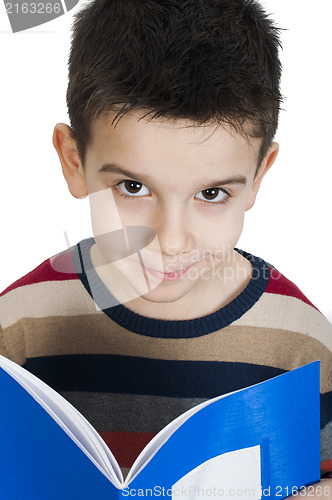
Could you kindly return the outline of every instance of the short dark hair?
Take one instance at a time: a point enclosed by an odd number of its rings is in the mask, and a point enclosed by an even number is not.
[[[71,127],[84,166],[86,151],[92,139],[91,126],[101,113],[117,111],[113,123],[130,110],[141,109],[145,111],[143,117],[156,118],[161,117],[188,119],[198,125],[214,123],[229,124],[245,137],[263,138],[258,160],[259,166],[272,142],[278,125],[278,118],[282,97],[280,91],[281,66],[278,52],[281,45],[278,29],[256,0],[94,0],[75,14],[69,60],[69,80],[67,92],[67,104]]]

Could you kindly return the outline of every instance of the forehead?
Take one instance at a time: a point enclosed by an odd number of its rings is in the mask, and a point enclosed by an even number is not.
[[[157,165],[172,169],[184,170],[190,167],[193,174],[198,168],[223,168],[231,172],[235,167],[239,168],[251,166],[256,167],[261,139],[246,139],[227,124],[222,125],[218,124],[197,125],[191,121],[183,119],[156,118],[149,121],[148,117],[142,119],[143,111],[127,112],[118,122],[113,123],[114,113],[105,114],[99,117],[92,126],[92,140],[87,152],[87,163],[96,161],[100,164],[112,161],[147,170],[156,169]]]

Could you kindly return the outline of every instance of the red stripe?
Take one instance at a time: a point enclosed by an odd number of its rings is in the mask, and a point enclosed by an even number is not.
[[[332,470],[332,459],[322,462],[321,463],[321,471],[326,473],[327,472],[331,472]]]
[[[102,438],[110,449],[115,457],[120,467],[130,468],[143,449],[156,434],[152,433],[124,432],[119,432],[103,431],[99,433]],[[332,471],[332,460],[321,462],[321,469],[322,473]]]
[[[48,281],[62,281],[79,279],[74,266],[72,256],[72,250],[71,250],[46,260],[36,268],[6,288],[0,295],[0,297],[13,290],[20,287],[37,283]]]
[[[307,298],[295,284],[280,273],[275,269],[270,267],[270,271],[271,275],[268,285],[266,289],[266,293],[278,294],[279,295],[288,296],[296,298],[318,310]]]
[[[122,432],[103,431],[99,433],[115,457],[120,467],[130,468],[138,456],[151,439],[155,436],[155,433]]]

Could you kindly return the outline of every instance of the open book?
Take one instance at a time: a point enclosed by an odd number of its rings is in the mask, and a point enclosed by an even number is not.
[[[94,428],[73,406],[47,385],[18,365],[0,356],[0,499],[95,500],[118,499],[122,497],[163,497],[182,500],[211,496],[221,496],[254,500],[266,497],[279,499],[290,495],[294,489],[320,480],[320,467],[319,362],[314,362],[261,383],[202,403],[175,419],[153,438],[137,458],[125,480],[112,453]]]

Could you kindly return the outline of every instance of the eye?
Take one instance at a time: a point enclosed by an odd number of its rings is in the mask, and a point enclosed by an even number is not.
[[[215,203],[222,203],[228,198],[229,194],[224,190],[220,188],[209,188],[199,192],[198,194],[202,193],[204,197],[205,198],[199,198],[206,202]]]
[[[139,194],[139,196],[143,196],[147,194],[149,194],[149,189],[143,184],[139,182],[131,180],[126,180],[119,182],[116,186],[116,188],[122,192],[122,196],[129,197],[138,197],[135,195]],[[141,191],[142,187],[145,187],[148,192],[146,193],[145,193]]]

